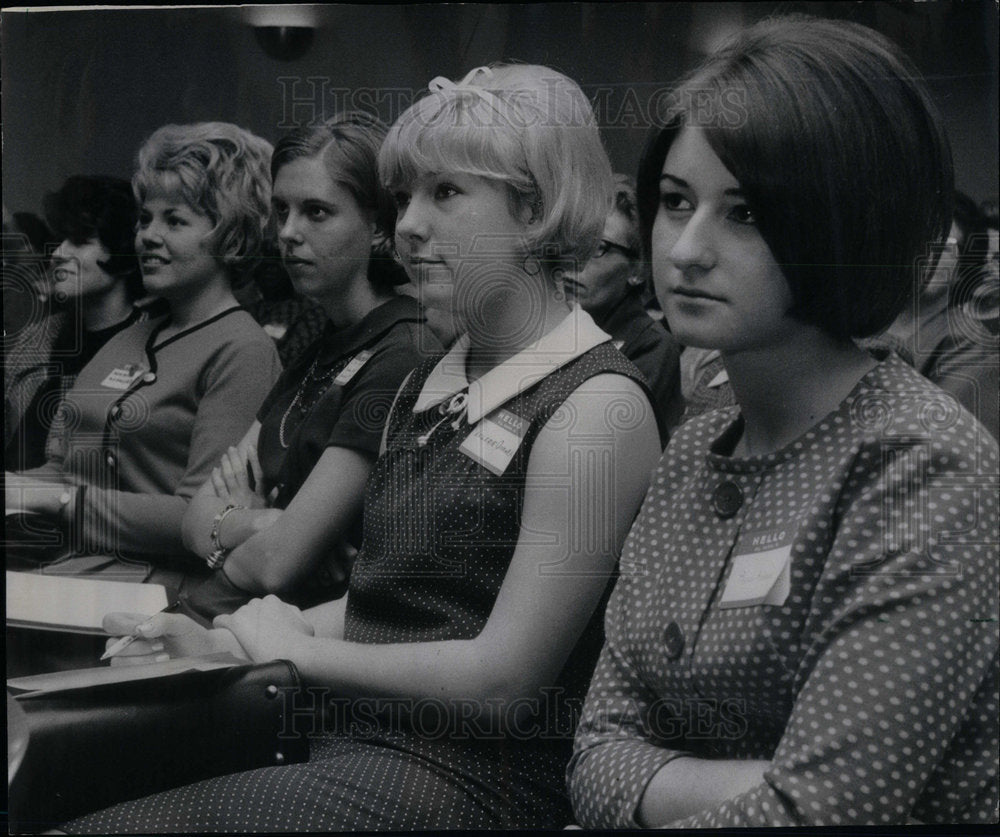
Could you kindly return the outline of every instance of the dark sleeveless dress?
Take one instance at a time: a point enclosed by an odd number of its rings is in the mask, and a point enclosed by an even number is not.
[[[602,621],[606,592],[554,685],[519,718],[515,732],[493,729],[484,708],[471,702],[359,700],[327,707],[327,734],[313,741],[311,760],[307,764],[262,769],[215,779],[109,808],[63,827],[68,832],[258,831],[560,828],[572,819],[563,781],[576,721],[603,640]],[[609,343],[603,343],[574,359],[502,406],[525,421],[524,439],[502,475],[496,475],[458,450],[471,430],[467,423],[455,429],[436,406],[416,415],[411,410],[437,360],[430,359],[417,368],[401,392],[390,419],[386,452],[378,461],[366,488],[364,545],[351,575],[344,639],[360,643],[394,643],[470,639],[487,623],[517,543],[528,460],[538,433],[575,389],[595,374],[619,373],[646,387],[637,369]],[[439,424],[422,446],[420,438]]]

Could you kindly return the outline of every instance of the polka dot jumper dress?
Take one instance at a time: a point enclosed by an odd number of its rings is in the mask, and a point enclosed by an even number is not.
[[[68,832],[184,832],[339,831],[563,827],[571,816],[564,778],[576,721],[603,639],[602,618],[605,595],[555,683],[511,735],[499,732],[476,705],[452,707],[426,699],[404,718],[389,701],[355,701],[336,732],[314,742],[309,763],[264,769],[215,779],[116,806],[63,826]],[[609,372],[626,375],[645,389],[639,371],[607,341],[573,359],[502,406],[527,422],[524,440],[503,474],[496,475],[458,450],[470,427],[447,420],[436,406],[417,414],[411,410],[436,362],[423,362],[403,387],[389,421],[386,452],[376,464],[366,490],[364,546],[352,571],[344,638],[359,643],[401,643],[473,638],[487,622],[516,546],[528,460],[536,435],[575,389],[592,376]],[[455,728],[445,724],[445,708],[461,720]]]
[[[675,757],[769,760],[762,784],[718,806],[674,823],[670,827],[810,826],[988,822],[997,821],[998,713],[998,582],[997,445],[985,430],[949,396],[894,357],[868,373],[838,408],[788,447],[764,456],[740,459],[730,455],[743,429],[737,406],[710,412],[682,426],[668,447],[622,553],[619,579],[606,611],[606,641],[585,705],[568,774],[576,820],[587,827],[634,827],[637,807],[653,774]]]

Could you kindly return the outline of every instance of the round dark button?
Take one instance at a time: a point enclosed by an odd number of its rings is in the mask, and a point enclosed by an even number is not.
[[[679,625],[675,622],[671,622],[664,630],[664,640],[665,648],[668,658],[674,660],[679,659],[683,652],[685,642],[683,633]]]
[[[718,485],[712,495],[712,504],[715,511],[722,518],[732,517],[741,507],[744,499],[742,490],[739,485],[731,481],[727,481]]]

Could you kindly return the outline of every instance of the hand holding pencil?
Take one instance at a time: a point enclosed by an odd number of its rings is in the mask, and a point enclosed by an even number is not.
[[[103,619],[103,629],[114,638],[109,639],[102,659],[111,659],[111,665],[139,665],[188,656],[197,656],[226,651],[244,659],[248,656],[231,632],[225,629],[207,629],[185,615],[171,612],[176,608],[175,604],[154,615],[123,613],[109,613]]]
[[[152,616],[150,619],[137,625],[133,631],[108,644],[105,651],[100,658],[101,662],[114,657],[123,651],[135,641],[148,634],[152,627]],[[171,612],[177,609],[179,605],[179,600],[178,599],[159,612],[166,613]]]

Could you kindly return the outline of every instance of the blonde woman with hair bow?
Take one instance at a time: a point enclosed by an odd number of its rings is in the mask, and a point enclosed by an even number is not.
[[[121,805],[68,824],[68,832],[374,830],[562,827],[570,818],[563,778],[578,707],[599,651],[603,603],[625,533],[639,506],[658,447],[658,429],[642,377],[581,308],[569,306],[557,273],[595,250],[610,204],[611,172],[588,102],[574,81],[542,66],[500,65],[476,70],[458,84],[436,78],[431,93],[412,106],[391,129],[378,158],[381,177],[396,198],[396,249],[427,307],[451,315],[465,333],[444,357],[417,366],[396,395],[365,497],[363,542],[345,598],[303,612],[270,596],[217,619],[209,632],[176,613],[154,617],[126,653],[134,662],[165,646],[172,655],[225,648],[255,661],[291,659],[309,685],[325,687],[333,700],[326,735],[313,741],[310,762],[211,780]],[[141,619],[118,615],[105,622],[111,633],[129,633]]]

